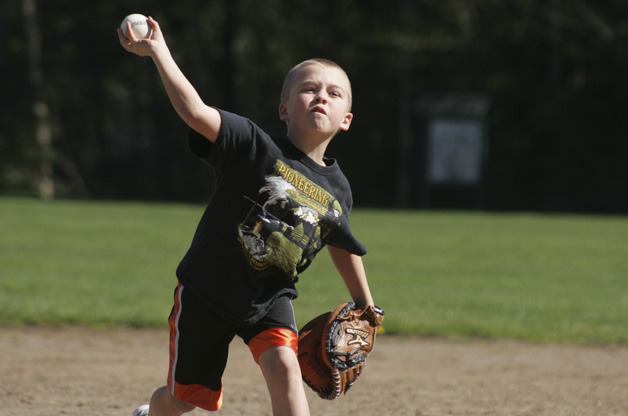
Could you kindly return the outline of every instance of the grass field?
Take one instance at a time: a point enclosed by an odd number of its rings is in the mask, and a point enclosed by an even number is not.
[[[370,249],[365,261],[375,301],[387,310],[385,328],[388,333],[465,338],[508,338],[535,342],[612,343],[628,344],[628,217],[462,213],[407,212],[356,210],[352,217],[353,230]],[[171,303],[175,268],[187,248],[204,207],[197,205],[58,201],[50,203],[27,199],[0,198],[0,325],[63,324],[151,326],[164,325]],[[346,291],[324,251],[299,281],[300,298],[294,303],[300,323],[348,298]]]

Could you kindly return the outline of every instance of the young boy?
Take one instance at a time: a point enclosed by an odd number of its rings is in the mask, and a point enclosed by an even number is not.
[[[248,346],[267,383],[274,415],[308,415],[309,411],[296,354],[298,337],[291,301],[298,295],[295,286],[298,276],[325,245],[353,300],[361,306],[374,305],[361,258],[366,249],[351,235],[348,217],[352,202],[349,184],[335,160],[324,157],[328,144],[338,132],[348,130],[352,122],[350,82],[345,72],[335,63],[320,59],[309,60],[296,65],[286,76],[281,94],[278,117],[287,125],[287,138],[271,137],[248,119],[205,105],[173,60],[157,21],[147,18],[153,34],[147,39],[137,40],[130,29],[128,40],[118,28],[119,43],[128,52],[152,58],[171,102],[178,114],[191,129],[189,138],[191,150],[218,171],[219,185],[201,219],[190,247],[178,268],[174,304],[170,318],[170,363],[167,385],[155,390],[148,406],[135,414],[166,415],[179,415],[198,407],[211,411],[219,410],[222,402],[221,378],[226,364],[229,342],[238,334]]]

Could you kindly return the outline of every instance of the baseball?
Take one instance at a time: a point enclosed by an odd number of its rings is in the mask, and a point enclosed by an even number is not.
[[[136,38],[139,39],[148,38],[151,33],[151,29],[147,22],[147,17],[141,14],[134,13],[136,14],[131,14],[125,17],[121,23],[120,27],[125,37],[129,38],[127,31],[127,27],[126,22],[130,22],[131,28]]]

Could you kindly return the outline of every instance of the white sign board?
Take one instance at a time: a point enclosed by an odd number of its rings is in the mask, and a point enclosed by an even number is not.
[[[480,121],[476,120],[436,118],[430,124],[428,134],[428,181],[433,184],[462,184],[471,185],[479,183],[481,178],[482,134],[482,126]]]

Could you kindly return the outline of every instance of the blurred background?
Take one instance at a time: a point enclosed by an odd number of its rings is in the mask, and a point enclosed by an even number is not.
[[[355,205],[363,207],[548,211],[553,212],[628,213],[628,2],[621,0],[502,0],[286,1],[277,0],[79,1],[6,0],[0,3],[0,79],[2,95],[0,118],[0,192],[4,195],[35,195],[46,200],[56,198],[203,201],[212,193],[213,177],[207,166],[197,162],[186,147],[187,128],[170,106],[151,61],[128,54],[119,46],[115,30],[124,16],[136,12],[153,16],[160,24],[176,61],[207,103],[247,116],[273,134],[285,133],[276,115],[282,78],[291,66],[312,56],[333,59],[347,70],[353,85],[355,119],[350,131],[333,140],[328,156],[338,158],[353,187]]]

